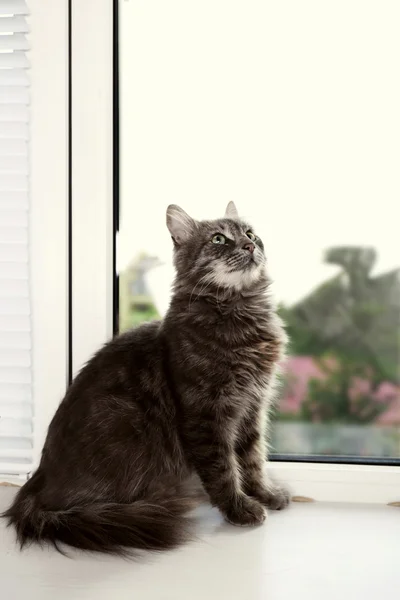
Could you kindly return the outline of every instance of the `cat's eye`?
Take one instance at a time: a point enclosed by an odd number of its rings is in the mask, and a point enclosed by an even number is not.
[[[254,242],[256,239],[256,238],[255,234],[251,231],[250,230],[246,232],[247,237],[252,241]]]
[[[216,234],[212,237],[211,242],[214,244],[219,244],[221,245],[226,243],[226,239],[224,235],[220,234]]]

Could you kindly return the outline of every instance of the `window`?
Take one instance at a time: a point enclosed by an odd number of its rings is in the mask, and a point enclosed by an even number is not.
[[[74,207],[73,215],[74,245],[73,290],[74,372],[112,332],[112,320],[119,331],[166,313],[172,276],[171,245],[163,216],[168,203],[178,203],[196,218],[218,218],[229,200],[235,200],[242,214],[251,218],[265,242],[279,308],[288,325],[292,343],[283,382],[284,393],[275,418],[272,445],[277,470],[301,493],[320,499],[394,501],[400,473],[395,466],[400,457],[399,329],[400,325],[399,255],[397,233],[399,184],[397,176],[400,92],[394,77],[399,44],[395,29],[397,6],[365,5],[357,0],[333,6],[291,2],[289,8],[267,2],[231,3],[220,1],[200,4],[114,2],[114,19],[108,2],[99,10],[92,45],[86,42],[91,15],[81,11],[74,39],[77,83],[74,93],[79,112],[72,129],[77,132]],[[106,132],[94,145],[91,141],[102,130],[102,122]],[[89,186],[96,181],[96,194]]]
[[[229,200],[234,200],[242,214],[255,224],[265,243],[276,296],[291,339],[290,354],[285,366],[283,393],[272,432],[272,449],[282,455],[400,459],[400,250],[397,233],[399,212],[398,150],[400,88],[393,81],[400,45],[388,6],[363,6],[358,1],[332,7],[306,2],[277,6],[263,2],[232,4],[222,1],[208,4],[182,6],[180,2],[157,3],[145,8],[132,3],[120,3],[120,65],[121,146],[120,226],[118,255],[120,331],[166,313],[173,275],[171,242],[163,221],[167,204],[176,202],[196,218],[218,218]]]

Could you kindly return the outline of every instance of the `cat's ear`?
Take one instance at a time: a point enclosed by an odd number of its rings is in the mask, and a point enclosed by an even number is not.
[[[230,201],[227,206],[225,214],[225,218],[236,219],[240,218],[236,207],[233,201]]]
[[[178,245],[186,241],[194,231],[196,227],[196,221],[189,216],[183,209],[176,205],[173,204],[168,206],[166,218],[167,226],[174,241]]]

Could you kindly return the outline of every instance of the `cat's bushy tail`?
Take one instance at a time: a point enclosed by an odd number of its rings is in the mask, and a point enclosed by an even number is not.
[[[161,495],[136,501],[131,504],[121,504],[109,502],[95,502],[62,510],[52,511],[40,506],[35,491],[39,475],[37,471],[18,493],[12,505],[2,516],[8,518],[9,524],[15,527],[21,548],[31,542],[48,542],[54,545],[60,552],[65,553],[61,545],[66,544],[83,550],[125,555],[132,555],[135,549],[157,551],[172,548],[188,540],[190,535],[189,521],[185,515],[196,505],[192,497],[166,496]]]

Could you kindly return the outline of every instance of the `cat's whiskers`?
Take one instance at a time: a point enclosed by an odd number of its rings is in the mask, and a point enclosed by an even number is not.
[[[221,287],[220,283],[217,288],[216,296],[216,300],[218,308],[220,309],[219,292],[219,291]]]
[[[205,283],[197,294],[196,297],[197,298],[206,291],[209,286],[213,283],[212,279],[211,278],[208,282],[206,279],[206,283]]]
[[[207,272],[206,274],[199,279],[194,286],[190,295],[189,300],[188,309],[190,313],[190,308],[193,295],[195,290],[197,286],[205,280],[209,275]],[[202,290],[201,289],[199,293],[201,293]],[[197,297],[200,295],[198,294],[196,297]],[[206,283],[208,283],[207,280]]]

